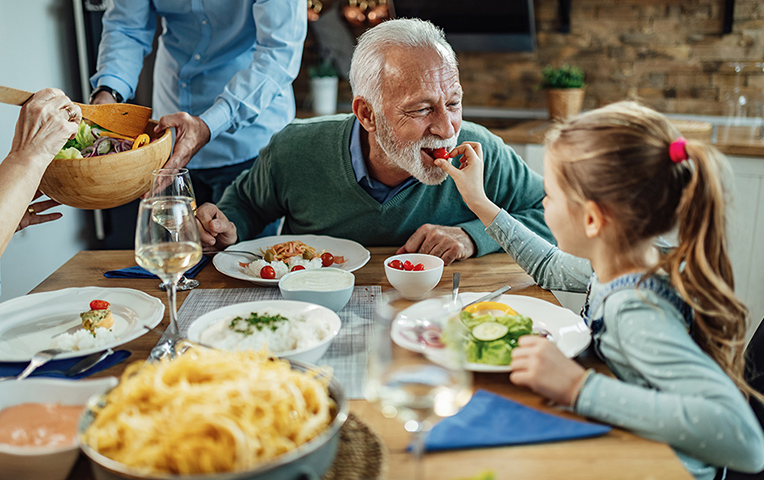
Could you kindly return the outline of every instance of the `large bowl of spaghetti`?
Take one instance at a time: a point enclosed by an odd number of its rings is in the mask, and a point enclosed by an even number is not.
[[[81,449],[90,460],[97,479],[153,479],[236,480],[246,479],[291,480],[322,477],[334,461],[339,443],[339,431],[347,417],[349,407],[339,384],[327,371],[306,364],[273,358],[265,352],[243,351],[234,352],[192,347],[174,359],[129,365],[118,386],[106,394],[91,400],[80,420],[78,441]]]

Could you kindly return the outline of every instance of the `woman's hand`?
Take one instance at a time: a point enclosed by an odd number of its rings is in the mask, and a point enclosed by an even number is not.
[[[458,190],[467,205],[487,227],[501,210],[486,196],[483,183],[484,167],[482,156],[482,146],[476,142],[465,142],[448,152],[451,159],[461,154],[459,169],[455,167],[446,159],[436,159],[434,163],[451,177],[456,185]]]
[[[571,406],[575,399],[585,374],[585,369],[574,361],[565,357],[559,349],[547,339],[532,335],[526,335],[519,338],[518,345],[512,352],[512,371],[509,377],[512,383],[529,388],[535,392],[540,394],[563,406]]]
[[[9,155],[17,154],[24,158],[40,158],[45,160],[47,165],[60,150],[69,138],[73,138],[77,132],[79,123],[82,119],[81,110],[59,89],[47,88],[38,92],[27,102],[22,107],[12,143]]]
[[[59,212],[55,212],[41,215],[40,213],[61,204],[54,200],[49,200],[51,199],[31,204],[25,212],[19,224],[16,229],[17,232],[28,226],[44,223],[56,220],[64,216]],[[33,200],[35,200],[43,194],[38,190],[35,194]]]

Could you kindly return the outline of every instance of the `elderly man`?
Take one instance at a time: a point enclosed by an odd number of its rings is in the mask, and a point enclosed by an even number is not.
[[[440,29],[430,23],[414,19],[398,19],[379,24],[360,37],[351,62],[350,81],[354,96],[351,114],[295,121],[277,134],[261,152],[257,163],[228,187],[218,205],[204,204],[197,211],[203,245],[208,253],[239,241],[253,238],[269,223],[285,215],[284,234],[324,234],[354,240],[364,245],[402,245],[398,252],[420,252],[441,256],[447,265],[456,260],[497,251],[501,248],[485,232],[484,227],[463,202],[452,180],[434,164],[435,149],[449,150],[465,140],[482,143],[485,160],[485,190],[491,199],[545,239],[553,239],[543,219],[542,201],[544,193],[541,177],[531,171],[512,149],[484,128],[462,120],[462,94],[456,57]]]

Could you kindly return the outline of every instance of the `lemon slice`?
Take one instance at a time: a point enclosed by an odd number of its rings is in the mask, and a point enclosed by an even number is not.
[[[477,339],[481,341],[492,341],[504,337],[508,332],[508,326],[495,322],[484,322],[473,328],[472,335]]]

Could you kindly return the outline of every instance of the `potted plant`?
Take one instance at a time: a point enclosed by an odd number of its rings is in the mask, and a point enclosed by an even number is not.
[[[542,71],[542,77],[541,88],[546,89],[549,117],[553,120],[563,120],[581,112],[585,91],[585,75],[582,69],[576,66],[564,65],[558,68],[550,66],[545,67]]]
[[[337,104],[338,78],[336,70],[328,60],[324,60],[318,65],[313,66],[309,68],[308,72],[310,79],[310,91],[312,107],[313,112],[318,115],[330,115],[336,113]]]

